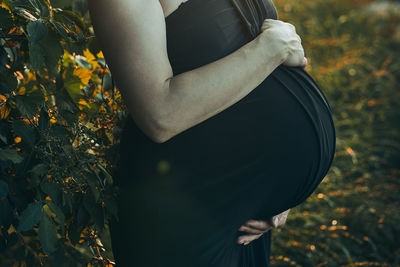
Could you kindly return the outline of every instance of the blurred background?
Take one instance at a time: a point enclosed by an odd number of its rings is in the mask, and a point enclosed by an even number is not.
[[[127,114],[120,95],[113,82],[95,38],[84,0],[0,0],[0,262],[0,266],[114,266],[107,221],[116,216],[115,196],[118,192],[114,186],[112,176],[118,162],[117,151],[122,124]],[[319,84],[331,104],[337,133],[337,147],[332,167],[323,181],[308,200],[292,210],[284,227],[273,230],[271,263],[275,266],[400,266],[400,134],[400,2],[385,0],[274,0],[280,19],[294,24],[302,40],[309,63],[307,69]]]

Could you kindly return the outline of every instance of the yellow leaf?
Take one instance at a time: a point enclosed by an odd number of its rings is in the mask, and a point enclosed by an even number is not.
[[[87,60],[91,63],[96,59],[95,56],[91,53],[89,49],[86,49],[83,53]]]
[[[98,65],[98,61],[97,63],[96,58],[89,50],[90,49],[86,49],[83,53],[86,58],[89,62],[90,63],[92,64],[94,70],[95,69],[96,69]]]
[[[97,57],[98,58],[104,58],[103,52],[101,51],[96,55]]]
[[[25,95],[26,93],[26,88],[23,86],[19,88],[17,94],[20,95]]]
[[[80,79],[83,84],[87,84],[89,81],[92,75],[93,71],[85,68],[78,68],[73,71],[73,73],[74,75],[80,78]]]
[[[354,156],[355,156],[355,154],[354,150],[350,147],[346,147],[346,151],[349,155]]]
[[[11,109],[4,105],[3,104],[0,108],[1,119],[6,119],[10,113]]]
[[[89,107],[91,106],[87,103],[87,101],[83,99],[80,99],[78,103],[78,104],[83,105]]]

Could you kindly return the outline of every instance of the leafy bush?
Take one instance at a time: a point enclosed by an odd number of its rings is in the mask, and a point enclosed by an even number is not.
[[[2,1],[0,9],[1,32],[0,61],[0,168],[1,172],[0,187],[0,266],[6,266],[25,261],[28,266],[71,266],[77,263],[91,263],[105,264],[113,262],[107,223],[112,216],[117,216],[112,175],[116,148],[120,127],[119,123],[126,116],[119,92],[115,89],[104,59],[94,37],[93,30],[89,23],[85,1],[57,1],[32,0],[28,1]]]

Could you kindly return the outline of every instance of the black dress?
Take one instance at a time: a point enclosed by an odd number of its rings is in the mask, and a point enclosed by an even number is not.
[[[128,118],[121,141],[119,173],[115,179],[120,188],[118,204],[120,221],[111,223],[112,244],[117,266],[152,267],[264,267],[269,265],[271,231],[246,246],[236,244],[237,237],[244,234],[237,229],[249,219],[266,219],[298,205],[307,199],[328,172],[335,152],[335,130],[330,107],[325,96],[314,80],[301,67],[286,67],[281,65],[256,88],[239,101],[216,115],[162,143],[152,142],[136,125],[133,119]],[[233,52],[256,37],[265,18],[277,19],[277,14],[271,0],[188,0],[166,18],[168,53],[175,75],[215,61]]]

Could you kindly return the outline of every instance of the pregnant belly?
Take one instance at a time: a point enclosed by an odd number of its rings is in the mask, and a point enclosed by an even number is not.
[[[187,184],[192,189],[200,190],[221,187],[218,181],[223,180],[230,185],[231,180],[222,178],[228,175],[239,177],[260,175],[270,168],[276,177],[266,177],[262,179],[275,179],[279,176],[287,177],[295,175],[296,179],[292,181],[292,196],[305,190],[310,193],[327,172],[332,161],[335,148],[335,131],[329,105],[319,87],[302,69],[280,66],[257,87],[239,101],[216,115],[160,144],[155,144],[145,137],[131,119],[122,139],[122,153],[128,155],[121,162],[129,168],[134,166],[142,178],[146,174],[167,165],[168,172],[175,174],[176,183]]]
[[[238,102],[223,111],[199,124],[177,135],[165,143],[157,144],[150,141],[137,129],[127,129],[122,146],[126,152],[125,167],[128,171],[127,175],[136,179],[151,179],[169,181],[173,187],[178,187],[200,201],[217,215],[224,209],[235,209],[234,203],[254,203],[255,210],[249,208],[245,211],[252,215],[264,205],[272,205],[260,196],[270,191],[282,193],[280,202],[274,203],[272,213],[285,210],[302,202],[311,194],[324,177],[330,166],[333,156],[335,144],[335,133],[330,111],[319,88],[311,78],[302,70],[280,66],[256,88]],[[168,180],[162,176],[163,170],[169,175]],[[249,197],[248,193],[251,186],[253,194]],[[135,133],[142,135],[141,139],[135,137]],[[243,202],[243,198],[254,198]]]
[[[320,182],[328,170],[332,160],[335,146],[335,132],[329,108],[319,94],[320,90],[312,80],[307,81],[307,76],[303,71],[284,67],[279,67],[261,84],[238,102],[216,115],[161,144],[156,144],[143,135],[130,119],[121,141],[121,155],[120,174],[116,182],[122,184],[121,189],[120,211],[121,223],[130,227],[118,227],[114,229],[137,229],[146,234],[140,235],[133,233],[140,241],[140,252],[147,246],[152,253],[155,244],[177,244],[176,247],[165,246],[159,251],[165,251],[166,256],[186,251],[189,259],[203,259],[207,263],[221,255],[231,255],[233,263],[238,261],[233,257],[240,255],[241,246],[236,245],[235,241],[239,233],[237,229],[248,219],[265,219],[297,205],[306,199]],[[126,235],[125,230],[121,234],[121,240]],[[113,236],[119,236],[116,230]],[[147,261],[149,257],[142,257]]]

